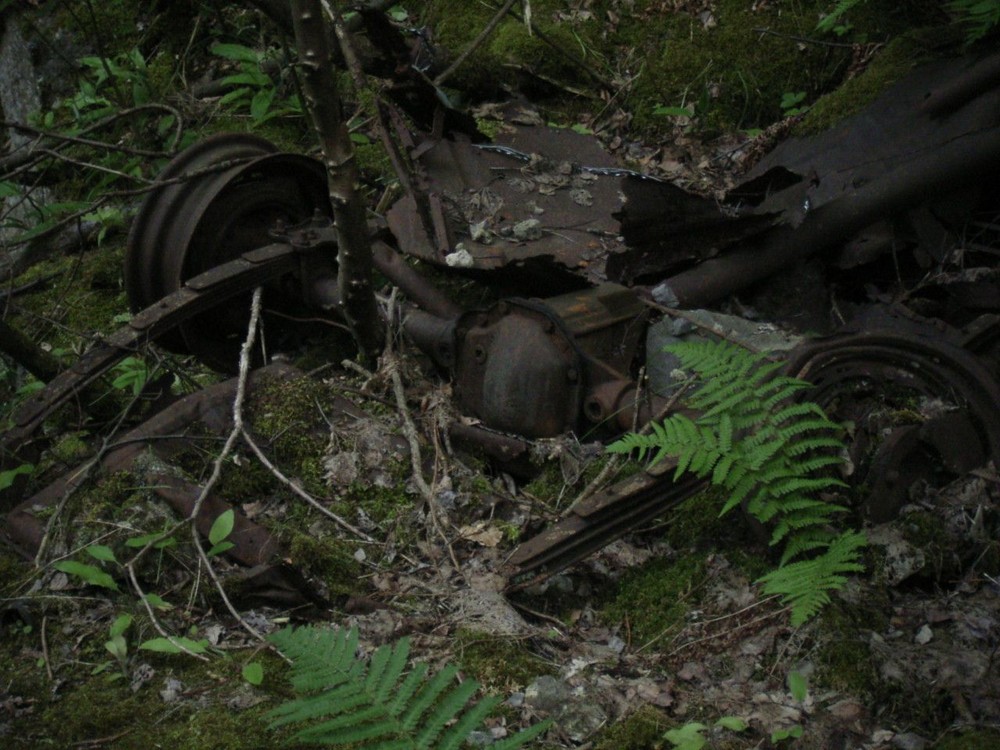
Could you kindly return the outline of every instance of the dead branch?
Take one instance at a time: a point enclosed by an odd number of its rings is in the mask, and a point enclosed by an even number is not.
[[[173,152],[168,152],[133,148],[119,144],[82,137],[122,119],[148,110],[161,111],[175,117],[173,143],[178,144],[183,134],[184,122],[180,112],[172,106],[162,103],[149,103],[120,111],[87,126],[74,136],[46,131],[21,123],[0,122],[2,126],[33,135],[39,139],[36,144],[46,147],[60,148],[71,144],[84,145],[101,150],[118,152],[139,156],[164,157],[172,156]],[[3,179],[10,179],[12,172],[27,165],[37,163],[41,158],[33,147],[24,147],[0,158],[0,171]]]
[[[322,149],[338,240],[338,287],[345,317],[363,354],[374,361],[381,346],[383,333],[372,285],[372,254],[364,207],[356,190],[357,170],[352,143],[343,116],[341,99],[331,72],[331,55],[325,32],[320,0],[293,0],[292,5],[295,34],[303,76],[303,87],[306,105]]]
[[[195,522],[203,502],[220,476],[222,465],[238,439],[243,433],[243,405],[245,398],[247,380],[250,368],[251,354],[255,343],[261,315],[262,295],[262,288],[258,287],[254,290],[251,305],[251,313],[246,337],[240,351],[237,386],[233,408],[233,426],[229,436],[213,466],[212,474],[195,503],[189,518],[193,543],[200,559],[224,603],[232,616],[251,636],[261,642],[265,642],[264,636],[251,625],[239,612],[230,600],[201,542],[200,533]]]
[[[437,498],[434,488],[424,479],[418,432],[407,407],[405,391],[400,373],[399,360],[391,345],[392,336],[386,336],[386,345],[382,357],[383,367],[389,374],[398,411],[402,422],[401,429],[409,444],[411,465],[413,479],[428,508],[428,515],[436,532],[444,544],[456,572],[462,574],[455,552],[444,530]],[[393,320],[395,303],[396,289],[394,288],[388,304],[387,320]]]

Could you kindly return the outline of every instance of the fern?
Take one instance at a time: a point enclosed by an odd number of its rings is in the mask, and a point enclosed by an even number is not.
[[[824,16],[817,24],[817,30],[825,32],[833,31],[838,26],[838,22],[845,14],[856,6],[862,3],[865,0],[839,0],[832,11]]]
[[[299,696],[270,711],[271,728],[287,725],[305,725],[290,739],[295,742],[340,747],[359,744],[367,750],[457,750],[501,700],[492,696],[467,706],[479,685],[470,679],[455,685],[458,669],[450,665],[428,679],[426,664],[418,664],[404,677],[410,645],[406,638],[376,650],[367,663],[357,657],[358,634],[356,629],[345,630],[306,627],[282,629],[268,637],[292,662],[292,684]],[[547,730],[550,722],[536,724],[490,746],[496,750],[516,750]]]
[[[866,543],[865,536],[859,533],[848,531],[828,542],[824,553],[814,558],[785,565],[763,576],[760,580],[766,594],[780,594],[792,610],[791,621],[794,626],[800,625],[818,612],[829,600],[829,591],[841,588],[846,581],[845,573],[860,572],[864,568],[858,561],[860,551]]]
[[[959,23],[965,27],[966,43],[970,44],[983,38],[1000,24],[1000,0],[954,0],[947,4],[948,9],[957,14]]]
[[[768,593],[779,593],[792,609],[792,621],[799,624],[813,615],[829,598],[827,591],[841,587],[844,574],[861,569],[858,559],[865,537],[851,533],[837,537],[828,530],[833,517],[847,509],[822,499],[845,485],[823,471],[841,463],[840,429],[816,403],[794,399],[809,383],[775,374],[779,365],[724,341],[681,343],[668,349],[680,359],[682,366],[695,372],[701,384],[687,404],[701,412],[695,420],[679,412],[661,423],[653,423],[649,434],[628,433],[607,448],[616,453],[637,452],[640,459],[651,457],[655,463],[669,456],[676,458],[675,479],[689,472],[727,490],[728,496],[720,511],[721,516],[742,505],[760,522],[772,525],[771,545],[786,544],[779,569],[761,579]],[[811,559],[792,562],[810,554]]]
[[[965,28],[965,44],[971,44],[985,37],[1000,25],[1000,0],[951,0],[943,5],[956,16],[955,22]],[[842,33],[839,29],[848,30],[841,22],[842,17],[865,0],[837,0],[835,7],[818,22],[816,27],[817,31]]]

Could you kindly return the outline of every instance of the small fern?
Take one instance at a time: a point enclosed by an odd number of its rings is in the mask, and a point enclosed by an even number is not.
[[[426,664],[417,664],[404,678],[410,642],[405,638],[376,650],[367,662],[357,657],[358,636],[357,629],[286,628],[268,637],[292,662],[292,684],[299,697],[287,702],[268,713],[272,728],[287,725],[305,725],[291,738],[293,742],[339,747],[353,745],[370,750],[456,750],[502,700],[490,696],[472,705],[466,705],[480,686],[472,679],[453,685],[458,669],[451,664],[430,678]],[[542,722],[490,745],[495,750],[516,750],[546,730],[550,722]]]
[[[724,341],[676,344],[668,349],[679,358],[683,367],[694,371],[702,383],[687,403],[701,414],[695,419],[677,412],[662,423],[652,423],[649,434],[628,433],[607,449],[617,453],[637,452],[640,459],[650,456],[655,463],[669,456],[676,458],[675,480],[688,471],[728,491],[720,516],[741,505],[760,522],[772,525],[770,544],[785,543],[779,569],[761,579],[765,592],[780,594],[792,610],[792,623],[799,624],[813,615],[829,599],[828,592],[843,585],[843,574],[862,569],[857,560],[865,537],[851,532],[838,536],[829,529],[833,517],[847,509],[820,498],[845,485],[823,471],[841,463],[839,429],[814,402],[792,400],[809,383],[776,374],[780,365]],[[791,563],[808,554],[813,558]]]

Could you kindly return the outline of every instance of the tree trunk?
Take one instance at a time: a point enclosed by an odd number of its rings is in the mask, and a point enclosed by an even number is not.
[[[343,116],[341,102],[332,72],[330,48],[328,44],[319,0],[292,0],[291,7],[300,66],[303,70],[303,88],[307,106],[322,149],[338,240],[338,287],[345,318],[363,354],[370,359],[375,359],[381,349],[382,329],[372,286],[372,252],[365,211],[356,190],[357,172],[353,148]]]

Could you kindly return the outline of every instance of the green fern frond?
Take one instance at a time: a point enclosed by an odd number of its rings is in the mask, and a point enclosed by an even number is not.
[[[791,605],[796,624],[810,617],[828,598],[828,592],[843,585],[843,573],[860,569],[857,544],[832,548],[836,541],[828,527],[833,517],[847,509],[819,498],[846,485],[825,471],[842,463],[841,428],[827,417],[819,405],[802,399],[801,392],[811,386],[803,381],[776,374],[781,365],[723,341],[687,342],[668,347],[686,369],[693,371],[699,384],[687,403],[702,413],[694,420],[679,413],[651,426],[648,435],[627,434],[608,448],[617,453],[637,452],[641,459],[651,455],[654,462],[670,457],[676,458],[675,479],[688,472],[706,478],[729,493],[719,516],[741,505],[758,520],[772,525],[771,545],[785,544],[782,567],[762,580]],[[814,557],[785,565],[791,560],[809,555]]]
[[[367,662],[357,656],[358,631],[304,627],[283,629],[268,637],[292,662],[292,682],[299,696],[268,712],[272,727],[306,724],[291,739],[297,742],[339,747],[363,743],[366,750],[457,750],[497,705],[499,698],[490,698],[468,705],[479,686],[474,680],[455,684],[458,669],[450,664],[428,680],[426,665],[417,665],[404,678],[410,642],[406,639],[378,648]],[[522,747],[549,726],[544,721],[503,740],[506,750]]]
[[[790,605],[792,610],[791,620],[793,625],[800,625],[818,612],[829,600],[829,591],[842,587],[846,580],[846,574],[862,571],[863,567],[858,561],[860,550],[867,543],[863,534],[848,531],[831,541],[824,553],[812,559],[788,564],[763,576],[760,580],[763,584],[765,593],[782,595],[784,601]]]

